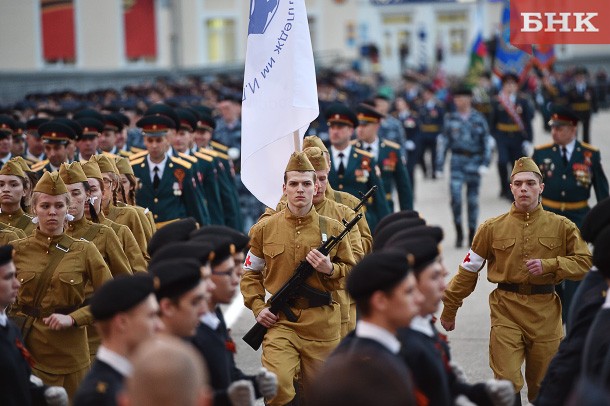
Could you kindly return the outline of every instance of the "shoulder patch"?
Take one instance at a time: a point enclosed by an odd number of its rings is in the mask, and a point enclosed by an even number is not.
[[[179,157],[186,160],[192,162],[190,163],[195,163],[197,162],[197,158],[186,154],[184,153],[178,153]]]
[[[205,153],[195,152],[194,155],[196,157],[209,162],[213,162],[214,160],[214,158],[212,156],[204,154]]]
[[[229,147],[216,141],[210,141],[210,144],[213,148],[218,149],[225,152],[229,150]]]
[[[48,161],[50,160],[46,159],[45,160],[37,162],[31,166],[32,171],[36,172],[40,170],[50,162]]]
[[[553,143],[548,143],[546,144],[535,146],[535,150],[541,150],[550,148],[555,144]]]
[[[366,156],[370,158],[374,158],[373,154],[372,153],[358,148],[354,148],[356,152],[357,152],[362,155]]]
[[[146,150],[142,150],[142,151],[135,153],[130,156],[129,157],[130,160],[134,160],[144,156],[148,155],[148,151]]]
[[[144,162],[145,158],[146,157],[140,157],[142,158],[131,160],[130,161],[130,165],[133,166],[138,165]]]
[[[171,156],[170,159],[173,162],[183,166],[187,169],[190,169],[192,166],[193,165],[189,162],[177,157]]]
[[[385,139],[383,139],[382,142],[383,143],[386,145],[391,147],[395,149],[400,149],[400,145],[397,143],[396,142]]]
[[[590,144],[583,142],[581,142],[581,144],[583,147],[592,151],[598,151],[600,150],[596,147]]]

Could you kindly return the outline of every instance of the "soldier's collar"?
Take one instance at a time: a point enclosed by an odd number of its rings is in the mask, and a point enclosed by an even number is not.
[[[300,225],[308,224],[310,222],[317,216],[317,212],[313,204],[312,205],[310,211],[304,216],[298,216],[292,213],[289,208],[287,203],[285,210],[284,208],[285,214],[285,219]]]
[[[518,211],[513,201],[510,211],[510,214],[515,217],[519,218],[523,220],[533,220],[539,216],[542,212],[543,208],[541,203],[539,203],[533,211],[527,212]]]

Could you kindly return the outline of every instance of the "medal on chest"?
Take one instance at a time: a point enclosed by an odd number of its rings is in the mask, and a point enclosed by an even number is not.
[[[183,182],[185,178],[185,171],[181,169],[176,169],[174,172],[174,177],[176,178],[176,182],[173,183],[173,194],[176,196],[182,196]]]

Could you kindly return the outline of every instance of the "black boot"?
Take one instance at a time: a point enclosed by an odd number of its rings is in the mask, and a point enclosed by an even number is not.
[[[461,224],[455,223],[456,233],[456,240],[455,247],[457,248],[461,248],[463,244],[463,232]]]
[[[469,231],[469,237],[468,241],[470,248],[472,245],[472,244],[476,230],[475,228],[470,228]]]

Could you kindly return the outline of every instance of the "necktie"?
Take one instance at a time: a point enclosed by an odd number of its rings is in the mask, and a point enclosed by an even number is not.
[[[153,169],[154,174],[153,179],[153,187],[155,190],[158,189],[160,182],[160,178],[158,173],[159,171],[159,167],[157,166],[156,165]]]
[[[342,152],[338,154],[340,161],[337,172],[338,175],[343,176],[345,172],[345,168],[343,160],[344,156],[344,155]]]
[[[568,164],[567,150],[565,146],[561,148],[562,152],[562,158],[564,166],[567,166]]]
[[[368,145],[370,146],[366,147],[366,151],[369,152],[373,153],[372,152],[372,146]]]

